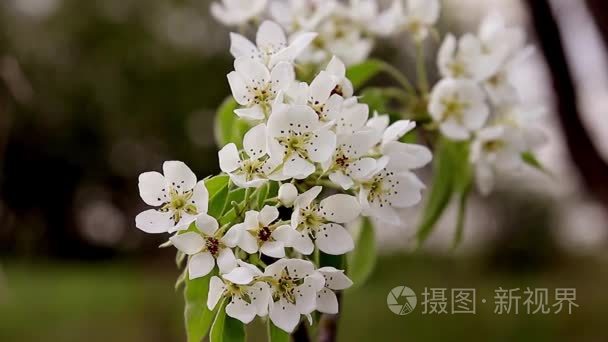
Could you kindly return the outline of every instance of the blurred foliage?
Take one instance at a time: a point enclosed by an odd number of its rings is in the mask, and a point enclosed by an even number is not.
[[[409,340],[418,341],[440,340],[445,341],[599,341],[607,339],[604,314],[608,299],[604,294],[608,277],[605,272],[597,272],[606,266],[592,259],[571,260],[544,272],[515,274],[487,268],[484,261],[469,258],[456,261],[450,258],[421,255],[381,257],[376,269],[365,285],[349,290],[345,294],[339,336],[341,341],[368,341],[372,340],[395,341]],[[172,291],[177,271],[161,272],[152,259],[139,264],[59,265],[31,265],[9,264],[6,271],[8,281],[0,303],[0,341],[39,341],[42,335],[48,341],[184,341],[180,294]],[[518,315],[494,315],[494,290],[500,286],[504,288],[538,288],[577,287],[577,302],[580,306],[571,314],[527,315],[521,311]],[[422,293],[425,287],[458,288],[477,288],[477,315],[422,315]],[[390,289],[400,285],[410,286],[418,295],[418,305],[413,313],[406,316],[396,316],[386,307],[386,299]],[[266,326],[258,319],[248,330],[248,338],[252,341],[265,341]]]
[[[140,210],[136,186],[138,173],[149,170],[159,170],[163,160],[185,160],[198,175],[217,172],[216,147],[213,140],[213,113],[229,91],[225,76],[230,69],[232,60],[227,51],[227,31],[207,16],[209,1],[157,0],[117,0],[95,1],[63,0],[32,0],[0,2],[0,60],[13,59],[23,76],[7,87],[0,87],[0,102],[9,101],[8,112],[0,115],[11,120],[5,148],[0,147],[0,208],[4,203],[11,215],[4,223],[0,210],[0,223],[7,228],[0,232],[0,250],[22,254],[89,255],[108,254],[86,245],[77,231],[78,210],[90,200],[100,197],[118,208],[123,215],[128,232],[118,245],[119,249],[132,248],[126,237],[133,240],[132,217]],[[31,96],[25,99],[13,96],[10,86],[31,88]]]

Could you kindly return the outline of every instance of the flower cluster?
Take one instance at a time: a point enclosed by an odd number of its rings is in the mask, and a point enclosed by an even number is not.
[[[326,64],[334,55],[338,57],[347,65],[361,62],[368,57],[377,38],[390,36],[403,31],[408,31],[414,39],[420,41],[426,38],[439,16],[439,0],[395,0],[387,9],[382,9],[376,0],[352,0],[348,1],[328,0],[281,0],[231,1],[223,0],[221,4],[216,2],[212,6],[212,12],[216,19],[229,26],[243,26],[249,23],[267,19],[275,20],[294,40],[307,31],[319,32],[312,44],[298,58],[298,62],[316,65]]]
[[[532,47],[525,45],[525,35],[521,29],[507,26],[500,14],[491,14],[485,18],[481,24],[477,35],[468,33],[458,39],[450,34],[445,37],[438,52],[437,63],[442,78],[434,87],[431,93],[428,108],[430,114],[443,135],[454,140],[472,140],[470,160],[475,166],[476,182],[481,193],[486,194],[493,189],[496,171],[515,171],[523,165],[522,154],[533,150],[544,142],[544,133],[534,125],[533,120],[538,118],[540,110],[524,104],[513,81],[513,74],[517,68],[533,51]]]
[[[146,172],[139,176],[139,193],[146,204],[154,207],[136,216],[136,227],[148,233],[170,233],[168,244],[177,248],[179,257],[188,257],[187,279],[204,278],[208,282],[207,307],[247,324],[257,316],[268,316],[273,325],[291,334],[304,316],[312,323],[314,310],[334,315],[340,309],[336,293],[353,285],[343,270],[329,266],[328,257],[344,262],[343,256],[357,247],[347,225],[362,216],[381,223],[400,224],[398,209],[417,205],[425,186],[413,171],[428,165],[433,156],[426,146],[406,142],[405,136],[416,128],[416,122],[405,119],[396,120],[374,110],[354,94],[354,87],[347,75],[347,66],[367,58],[375,37],[405,31],[410,33],[418,48],[418,88],[389,64],[377,68],[391,74],[403,88],[379,89],[387,108],[393,99],[404,106],[396,110],[398,114],[424,122],[425,140],[431,146],[467,147],[456,151],[438,148],[439,166],[449,152],[450,167],[439,167],[446,181],[434,183],[447,188],[431,192],[431,219],[425,219],[419,231],[427,234],[454,192],[469,188],[472,168],[482,194],[491,191],[496,172],[515,170],[523,163],[523,156],[543,142],[545,136],[530,122],[535,111],[525,106],[512,80],[513,72],[531,51],[521,30],[507,26],[497,14],[485,19],[476,35],[446,36],[436,58],[441,79],[429,90],[421,42],[436,31],[433,27],[439,16],[438,0],[394,0],[389,7],[381,10],[375,0],[276,0],[226,0],[212,4],[212,14],[227,25],[241,26],[250,23],[260,23],[253,41],[241,34],[231,33],[230,51],[234,58],[234,70],[226,74],[232,95],[219,120],[229,117],[228,125],[248,128],[224,140],[218,155],[221,175],[200,181],[182,161],[165,161],[162,172]],[[296,63],[313,64],[312,72]],[[463,174],[452,178],[451,172]]]
[[[219,276],[212,276],[207,304],[211,310],[222,297],[229,302],[225,307],[226,314],[248,324],[255,316],[268,316],[276,326],[288,332],[293,331],[302,315],[310,317],[313,310],[325,313],[338,313],[338,302],[333,291],[348,288],[352,283],[343,271],[330,267],[315,268],[315,254],[342,255],[354,249],[354,240],[345,225],[364,215],[389,223],[400,223],[396,208],[411,207],[421,200],[422,183],[412,171],[425,165],[431,160],[431,152],[424,146],[399,142],[400,138],[415,128],[414,122],[403,119],[390,124],[388,115],[370,114],[368,106],[353,96],[353,86],[346,77],[345,64],[334,56],[310,83],[296,81],[294,61],[315,38],[316,33],[303,33],[289,44],[281,27],[276,22],[266,21],[259,26],[255,43],[238,34],[231,34],[231,51],[235,58],[234,69],[227,76],[234,100],[240,105],[234,114],[251,125],[240,143],[229,143],[218,152],[220,168],[230,178],[230,190],[245,189],[245,198],[233,208],[237,213],[233,219],[220,227],[219,218],[209,215],[209,193],[204,181],[197,182],[195,174],[182,162],[170,161],[163,165],[164,176],[157,172],[146,172],[140,176],[139,186],[141,196],[147,204],[158,207],[139,214],[136,219],[137,227],[149,233],[174,233],[168,241],[187,257],[189,279],[210,275],[217,264]],[[277,184],[277,195],[261,204],[251,199],[270,183]]]

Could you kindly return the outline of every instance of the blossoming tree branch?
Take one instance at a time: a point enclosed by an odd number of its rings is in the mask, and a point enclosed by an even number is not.
[[[436,60],[441,79],[434,85],[429,84],[423,47],[426,40],[440,37],[434,25],[439,16],[440,2],[433,0],[395,0],[389,8],[381,9],[375,0],[352,0],[348,3],[330,0],[225,0],[211,5],[212,14],[224,24],[237,27],[243,32],[257,26],[254,41],[236,32],[229,35],[235,68],[226,75],[232,93],[219,109],[216,119],[216,138],[221,147],[218,155],[221,174],[200,179],[181,161],[166,161],[160,172],[146,172],[139,176],[139,192],[145,203],[153,207],[136,216],[136,227],[148,233],[170,235],[163,247],[176,247],[178,268],[187,263],[176,285],[184,290],[186,330],[189,341],[199,341],[208,335],[211,341],[245,341],[245,326],[258,317],[267,323],[270,341],[287,341],[296,328],[318,334],[325,314],[336,316],[340,308],[337,292],[362,283],[372,270],[375,258],[374,223],[401,224],[399,209],[417,205],[425,192],[426,201],[417,236],[420,243],[428,236],[452,198],[458,198],[460,216],[455,223],[455,244],[461,239],[467,199],[474,183],[482,194],[491,192],[497,172],[514,172],[526,164],[541,168],[532,151],[544,141],[544,136],[533,123],[540,111],[523,103],[511,77],[513,70],[532,52],[521,29],[507,26],[500,16],[490,15],[483,21],[477,34],[469,33],[457,38],[450,33],[443,38]],[[368,59],[376,40],[403,32],[409,33],[417,54],[417,78],[412,81],[394,67],[378,59]],[[364,88],[365,82],[383,71],[393,78],[396,86]],[[432,188],[428,192],[415,172],[432,161],[434,152]],[[423,134],[426,146],[413,143]]]

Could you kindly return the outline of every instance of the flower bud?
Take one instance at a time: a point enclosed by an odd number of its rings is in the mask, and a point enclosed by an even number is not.
[[[289,183],[285,183],[280,186],[278,193],[278,197],[281,203],[286,206],[288,207],[292,206],[295,200],[298,195],[298,192],[296,188],[293,184]]]

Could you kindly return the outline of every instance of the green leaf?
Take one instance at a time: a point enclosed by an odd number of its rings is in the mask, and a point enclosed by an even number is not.
[[[209,198],[208,214],[213,217],[217,218],[221,216],[223,212],[227,202],[229,191],[229,177],[226,175],[221,175],[219,176],[213,177],[205,181],[205,184],[209,192]]]
[[[267,321],[268,330],[269,342],[289,342],[290,340],[290,334],[277,327],[273,324],[271,320]]]
[[[233,207],[232,209],[228,210],[219,220],[219,225],[222,226],[229,223],[233,223],[236,218],[237,218],[237,214]]]
[[[225,298],[221,303],[211,329],[210,336],[210,342],[238,342],[245,341],[246,334],[245,333],[245,328],[242,322],[226,315],[225,308],[229,301]]]
[[[233,190],[228,194],[227,203],[231,203],[234,201],[238,203],[241,203],[245,198],[245,194],[247,190],[248,189],[242,188],[238,188],[240,189]]]
[[[242,139],[244,135],[250,127],[248,123],[237,116],[233,111],[238,108],[238,105],[232,96],[228,96],[220,106],[217,111],[215,119],[215,137],[216,143],[220,148],[229,143],[235,143],[239,149],[242,148]]]
[[[353,65],[348,68],[346,72],[346,76],[352,83],[354,88],[358,89],[365,83],[382,71],[383,63],[377,60],[370,59],[361,63]]]
[[[229,183],[229,176],[227,175],[218,175],[213,177],[212,177],[205,180],[205,187],[206,187],[209,194],[210,199],[219,191]]]
[[[434,163],[434,175],[431,190],[427,200],[417,234],[419,244],[421,244],[427,239],[449,203],[454,193],[463,193],[468,187],[472,177],[472,173],[469,161],[469,142],[457,142],[444,139],[440,139],[437,145]]]
[[[525,164],[526,164],[550,176],[553,176],[549,170],[544,167],[540,161],[539,161],[534,153],[530,151],[525,152],[521,153],[521,157]]]
[[[367,88],[361,92],[360,103],[364,103],[368,105],[371,113],[375,111],[379,113],[388,113],[388,105],[390,98],[383,93],[383,89],[381,88],[369,87],[371,88]]]
[[[185,307],[185,318],[187,338],[187,342],[200,342],[206,336],[213,321],[214,311],[209,310],[206,305],[209,288],[209,284],[211,277],[216,273],[212,270],[207,276],[191,280],[185,276],[185,287],[184,291]]]
[[[268,197],[270,186],[269,182],[264,183],[259,189],[257,196],[257,209],[261,210],[264,206],[265,201]]]
[[[471,186],[469,185],[465,190],[459,194],[458,211],[455,233],[453,244],[452,248],[457,248],[462,241],[466,219],[466,212],[468,201],[468,197],[470,192]]]
[[[330,266],[339,269],[344,269],[344,259],[343,255],[333,255],[324,253],[319,251],[319,263],[320,267]]]
[[[366,217],[363,220],[359,234],[355,243],[355,249],[347,255],[347,259],[348,267],[347,271],[349,276],[353,282],[355,287],[363,285],[372,273],[375,265],[376,264],[377,252],[375,233],[373,225],[370,219]]]

